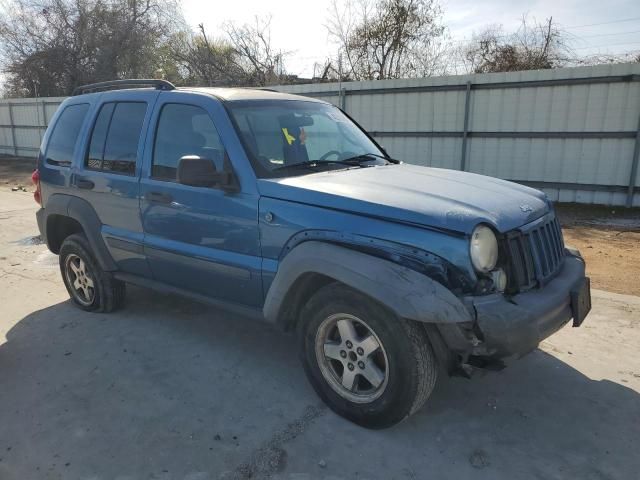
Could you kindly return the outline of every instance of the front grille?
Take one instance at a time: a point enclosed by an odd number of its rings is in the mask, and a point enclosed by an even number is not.
[[[553,213],[552,217],[548,215],[536,221],[510,232],[506,235],[505,246],[508,258],[509,279],[508,290],[514,292],[525,290],[543,285],[553,277],[561,267],[565,254],[563,238],[559,223]]]

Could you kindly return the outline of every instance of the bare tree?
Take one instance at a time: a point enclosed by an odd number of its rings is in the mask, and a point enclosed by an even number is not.
[[[0,62],[8,78],[6,90],[14,96],[31,95],[67,95],[79,84],[116,78],[153,76],[160,63],[161,47],[168,36],[174,31],[181,17],[174,0],[14,0],[0,3]]]
[[[248,82],[246,73],[239,63],[237,53],[228,41],[212,38],[208,35],[203,24],[199,24],[197,32],[184,31],[176,34],[169,40],[169,56],[178,67],[179,83],[190,85],[215,86],[244,85]]]
[[[589,66],[607,64],[630,63],[635,63],[640,62],[640,51],[630,52],[616,54],[595,54],[572,58],[569,63],[570,66]]]
[[[424,76],[442,72],[444,68],[444,50],[445,28],[441,23],[442,11],[436,0],[348,0],[345,4],[333,0],[331,11],[331,18],[327,26],[330,35],[338,45],[339,54],[344,60],[343,76],[356,80],[379,79]]]
[[[225,24],[223,28],[227,35],[231,45],[237,55],[237,61],[246,74],[246,82],[251,85],[258,86],[274,85],[280,83],[286,83],[287,77],[284,65],[284,59],[289,53],[274,49],[271,40],[271,17],[263,18],[255,17],[254,23],[239,25],[230,22]]]
[[[289,77],[286,73],[283,62],[287,53],[276,50],[271,41],[270,28],[270,18],[256,18],[253,24],[237,25],[233,23],[225,23],[222,28],[225,36],[214,37],[208,34],[203,24],[198,25],[197,32],[182,31],[174,35],[168,43],[169,57],[177,64],[182,83],[212,86],[262,86],[280,83],[286,83]]]
[[[565,65],[573,55],[568,45],[566,36],[550,16],[543,24],[524,15],[517,31],[511,34],[505,34],[502,26],[489,26],[483,32],[474,36],[470,44],[463,47],[460,56],[467,70],[476,73],[505,72],[512,71],[555,68]]]
[[[348,77],[341,78],[341,67],[338,63],[334,64],[334,60],[328,57],[323,63],[315,62],[313,68],[312,82],[324,82],[333,81],[348,80]]]

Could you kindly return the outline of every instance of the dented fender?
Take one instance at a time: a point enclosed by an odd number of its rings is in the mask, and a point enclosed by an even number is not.
[[[428,277],[401,265],[364,253],[338,245],[314,241],[309,241],[300,244],[291,250],[280,263],[278,270],[267,294],[263,310],[263,314],[268,321],[276,324],[281,322],[281,314],[287,294],[299,279],[307,273],[316,273],[329,277],[347,285],[367,295],[383,304],[398,316],[412,320],[428,323],[455,323],[471,321],[473,317],[460,300],[450,291],[442,285]]]

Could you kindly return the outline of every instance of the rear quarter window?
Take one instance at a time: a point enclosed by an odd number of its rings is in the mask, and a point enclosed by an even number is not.
[[[78,140],[79,134],[87,114],[89,108],[89,104],[74,104],[66,107],[62,112],[53,128],[46,150],[46,163],[54,165],[67,166],[71,164],[75,147]]]

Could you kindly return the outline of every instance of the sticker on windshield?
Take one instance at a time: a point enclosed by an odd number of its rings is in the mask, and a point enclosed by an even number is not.
[[[287,141],[288,145],[293,145],[296,141],[296,137],[289,132],[288,128],[284,127],[283,126],[282,131],[284,136],[286,141]],[[300,132],[298,137],[300,145],[304,145],[306,141],[306,133],[304,129],[305,128],[300,128]]]
[[[292,135],[289,133],[288,128],[282,128],[282,131],[286,140],[289,145],[291,145],[295,142],[296,138]]]

